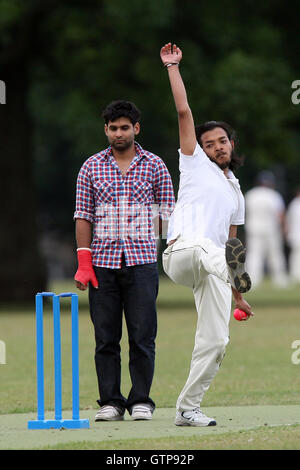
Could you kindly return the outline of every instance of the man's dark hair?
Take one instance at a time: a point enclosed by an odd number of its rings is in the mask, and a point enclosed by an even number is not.
[[[195,127],[197,141],[202,148],[202,143],[201,138],[202,134],[208,131],[210,131],[218,127],[220,127],[225,131],[227,135],[229,140],[233,140],[236,147],[237,141],[236,134],[234,130],[230,125],[225,122],[221,121],[209,121]],[[230,170],[235,171],[244,164],[244,156],[237,155],[235,147],[232,152],[231,161],[229,167]]]
[[[112,122],[122,117],[128,118],[134,126],[140,119],[141,114],[139,110],[133,102],[122,100],[118,100],[110,103],[105,109],[102,114],[102,116],[106,125],[110,121]]]

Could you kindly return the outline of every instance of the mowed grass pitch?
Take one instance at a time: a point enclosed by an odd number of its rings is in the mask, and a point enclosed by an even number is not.
[[[244,296],[253,306],[255,317],[246,322],[238,322],[231,317],[230,340],[221,368],[202,402],[203,407],[249,405],[300,405],[300,366],[292,363],[292,342],[300,338],[300,287],[277,291],[267,282],[262,287]],[[156,368],[151,395],[158,408],[175,408],[177,397],[187,377],[194,341],[196,315],[191,290],[175,285],[162,277],[158,302],[158,326]],[[0,414],[24,413],[36,410],[35,338],[34,298],[30,309],[7,309],[3,306],[0,312],[0,339],[6,343],[6,365],[0,365]],[[97,407],[96,401],[98,392],[94,364],[94,338],[92,325],[89,316],[86,293],[80,294],[80,405],[82,409],[93,409]],[[267,448],[289,448],[294,448],[300,437],[300,426],[295,426],[289,429],[285,427],[259,430],[255,436],[250,432],[215,437],[207,437],[207,448],[250,448]],[[66,308],[62,308],[62,325],[63,408],[71,409],[71,358],[70,317],[68,300],[64,299]],[[182,440],[178,438],[161,439],[157,442],[152,439],[97,444],[97,448],[109,448],[113,444],[115,449],[136,448],[162,449],[167,448],[203,448],[203,436],[197,445],[197,438]],[[53,379],[53,359],[52,318],[50,306],[46,306],[44,327],[46,383],[45,407],[53,411],[54,384]],[[128,370],[128,344],[125,323],[122,343],[122,391],[125,396],[130,390],[130,380]],[[74,290],[73,283],[59,283],[48,287],[57,293]],[[95,443],[74,444],[74,448],[95,448]]]

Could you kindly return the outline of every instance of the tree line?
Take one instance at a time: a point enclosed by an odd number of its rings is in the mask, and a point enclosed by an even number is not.
[[[1,197],[3,212],[1,231],[0,301],[32,300],[33,294],[46,288],[47,272],[39,247],[41,233],[54,228],[65,237],[74,237],[73,216],[77,173],[85,159],[107,146],[101,115],[102,110],[110,101],[121,98],[134,101],[142,112],[142,130],[138,140],[143,147],[161,156],[167,164],[177,191],[178,183],[178,141],[177,118],[166,73],[159,60],[159,51],[162,45],[170,41],[179,45],[183,51],[182,71],[195,121],[218,120],[228,121],[236,130],[239,140],[239,151],[246,156],[245,166],[237,173],[244,191],[252,186],[256,173],[261,169],[272,168],[278,177],[280,188],[288,201],[300,180],[298,160],[299,128],[299,107],[292,102],[292,83],[300,78],[297,51],[298,37],[297,15],[278,0],[257,3],[250,0],[217,2],[166,0],[133,0],[125,3],[120,0],[79,0],[61,2],[57,0],[0,0],[0,79],[6,84],[6,103],[0,105],[2,180]]]

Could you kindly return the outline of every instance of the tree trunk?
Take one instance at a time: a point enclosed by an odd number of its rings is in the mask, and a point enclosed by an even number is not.
[[[1,136],[0,140],[1,162],[1,206],[2,220],[0,232],[1,268],[0,273],[0,302],[9,302],[33,300],[34,296],[37,292],[45,290],[46,282],[46,269],[40,253],[35,200],[36,194],[33,176],[33,132],[30,114],[28,107],[28,64],[24,63],[7,63],[1,67],[1,79],[6,83],[6,104],[0,105],[0,128]]]

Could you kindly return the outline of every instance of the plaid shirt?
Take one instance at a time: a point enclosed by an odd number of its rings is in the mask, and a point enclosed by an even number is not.
[[[157,258],[157,253],[153,222],[153,217],[158,216],[163,220],[168,220],[170,215],[174,208],[175,200],[171,177],[163,161],[157,156],[143,149],[139,144],[135,143],[136,155],[132,161],[125,176],[123,176],[112,153],[111,147],[92,156],[81,166],[77,181],[75,219],[79,218],[89,220],[93,225],[93,239],[91,247],[92,251],[93,265],[113,269],[121,267],[122,252],[124,253],[127,266],[156,262]]]

